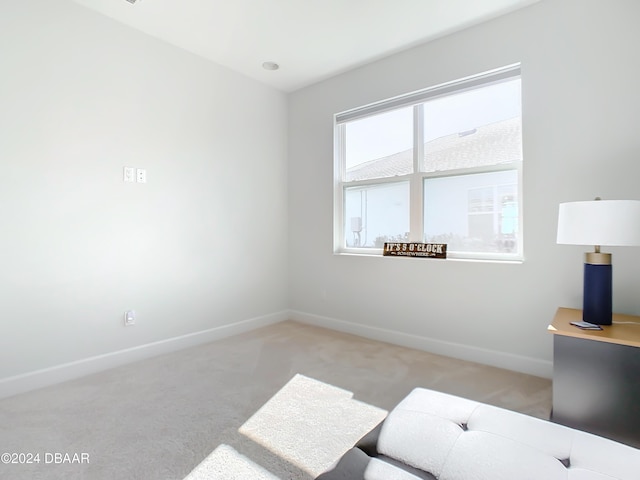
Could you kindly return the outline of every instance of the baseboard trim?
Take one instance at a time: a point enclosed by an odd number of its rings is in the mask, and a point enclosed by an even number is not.
[[[291,320],[352,334],[367,338],[425,351],[436,354],[474,362],[546,378],[552,378],[553,367],[552,362],[523,356],[425,337],[336,319],[298,311],[291,310],[289,316]]]
[[[2,379],[0,379],[0,398],[4,398],[45,387],[137,361],[176,351],[232,336],[289,319],[289,311],[282,311],[267,315],[253,318],[234,323],[138,346],[91,357]]]

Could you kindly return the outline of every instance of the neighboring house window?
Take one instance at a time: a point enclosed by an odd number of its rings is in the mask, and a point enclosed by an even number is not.
[[[408,242],[447,243],[449,258],[522,260],[522,143],[520,66],[514,65],[338,114],[335,118],[335,175],[334,250],[338,253],[381,253],[384,242]]]

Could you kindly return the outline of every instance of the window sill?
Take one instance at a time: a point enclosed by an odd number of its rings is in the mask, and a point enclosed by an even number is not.
[[[433,261],[469,262],[474,263],[514,264],[524,264],[524,259],[520,257],[496,258],[482,258],[458,257],[452,256],[445,259],[427,258],[425,260]],[[363,252],[341,251],[333,252],[333,255],[337,256],[352,257],[365,257],[391,259],[401,259],[416,258],[423,261],[426,258],[396,256],[383,256],[381,250],[378,252]]]

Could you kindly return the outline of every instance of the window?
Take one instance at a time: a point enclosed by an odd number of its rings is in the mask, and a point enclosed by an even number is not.
[[[522,166],[521,87],[519,64],[507,67],[338,114],[335,118],[335,183],[334,246],[337,253],[381,253],[384,242],[406,242],[447,243],[449,258],[508,260],[522,260],[522,201],[521,188]]]

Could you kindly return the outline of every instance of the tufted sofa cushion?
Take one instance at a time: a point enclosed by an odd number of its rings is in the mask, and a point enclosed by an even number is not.
[[[640,480],[640,450],[609,440],[563,426],[503,409],[431,390],[417,388],[394,408],[382,425],[377,441],[375,458],[371,458],[357,448],[347,453],[335,470],[320,478],[327,480],[343,478],[371,480],[407,479],[472,480]]]

